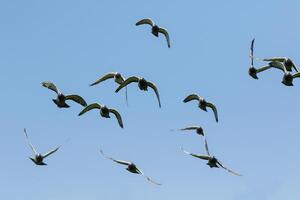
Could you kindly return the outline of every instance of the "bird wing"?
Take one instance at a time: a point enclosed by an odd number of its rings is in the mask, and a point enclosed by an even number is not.
[[[123,83],[119,85],[119,86],[116,90],[115,92],[117,93],[119,91],[124,87],[133,82],[138,82],[139,80],[139,78],[135,76],[133,76],[128,78],[123,82]]]
[[[276,61],[283,62],[288,58],[284,57],[275,57],[271,58],[267,58],[261,59],[264,61]]]
[[[157,87],[155,86],[156,85],[150,82],[146,82],[148,83],[146,84],[154,90],[158,100],[159,106],[160,108],[161,106],[161,105],[159,93]]]
[[[238,176],[242,176],[242,175],[236,172],[235,172],[230,169],[226,167],[219,161],[216,162],[220,165],[218,166],[220,166],[227,171],[233,174]]]
[[[196,94],[190,94],[192,95],[188,95],[183,101],[185,103],[186,103],[193,100],[198,100],[199,102],[200,99],[198,95]]]
[[[208,143],[206,137],[205,138],[205,149],[208,155],[209,157],[210,155],[209,148],[208,147]]]
[[[61,94],[60,90],[58,89],[54,83],[48,81],[44,81],[43,83],[42,81],[42,85],[47,88],[57,93],[58,95]]]
[[[50,151],[42,156],[44,158],[45,158],[54,153],[61,147],[59,145],[58,147]]]
[[[269,64],[270,66],[278,69],[284,71],[282,72],[287,72],[286,68],[282,62],[276,61],[271,61]]]
[[[81,96],[77,95],[67,95],[66,98],[66,100],[72,100],[81,105],[85,107],[86,105],[87,107],[87,103],[86,102]]]
[[[155,181],[149,177],[144,174],[140,169],[136,167],[136,171],[137,170],[139,174],[143,175],[150,183],[157,185],[161,185],[161,184]]]
[[[87,106],[78,114],[79,116],[93,109],[101,109],[101,105],[97,103],[92,103],[94,104],[91,104]]]
[[[113,109],[109,109],[109,112],[113,113],[117,119],[119,124],[121,128],[123,128],[123,124],[121,116],[117,110]]]
[[[253,38],[251,42],[250,53],[251,66],[253,66],[254,52],[253,54],[254,50],[254,46],[255,38]]]
[[[208,160],[212,157],[205,155],[199,155],[191,153],[183,149],[183,147],[181,147],[181,150],[185,153],[194,157],[200,158],[201,159]]]
[[[272,66],[268,65],[260,68],[255,69],[258,70],[255,72],[259,73],[268,69],[272,68]]]
[[[180,130],[184,131],[185,130],[195,130],[201,127],[197,126],[191,126],[189,127],[188,127],[180,129]]]
[[[90,84],[90,86],[93,86],[97,84],[110,78],[114,78],[114,77],[116,73],[115,72],[112,72],[108,73],[102,77],[96,80],[94,83]]]
[[[159,28],[159,32],[163,34],[165,35],[163,36],[165,36],[167,41],[168,47],[169,49],[171,47],[170,42],[169,34],[168,34],[167,30],[163,28]]]
[[[106,156],[102,150],[100,148],[100,153],[106,158],[115,162],[119,163],[120,164],[127,165],[127,166],[131,164],[131,162],[120,160],[112,159],[114,158]]]
[[[24,133],[26,137],[28,143],[30,147],[36,156],[38,153],[32,144],[27,134],[27,132],[25,128],[24,129]]]
[[[153,27],[155,24],[152,19],[148,18],[144,19],[143,19],[137,22],[136,25],[136,26],[140,25],[147,24]]]
[[[216,122],[218,122],[218,115],[216,107],[211,103],[207,103],[207,107],[209,107],[213,110]]]
[[[300,77],[300,72],[298,72],[294,74],[293,77],[293,78],[297,78]]]

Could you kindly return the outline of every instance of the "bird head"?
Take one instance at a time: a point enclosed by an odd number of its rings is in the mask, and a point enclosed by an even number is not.
[[[156,25],[152,27],[152,34],[157,37],[159,36],[159,27]]]
[[[139,80],[138,85],[141,90],[147,91],[148,86],[147,81],[143,78]]]
[[[102,106],[104,107],[101,107],[100,111],[100,115],[103,117],[108,118],[110,118],[109,114],[109,110],[106,106]]]
[[[287,86],[293,86],[293,75],[290,73],[288,72],[284,74],[282,81],[283,84]]]
[[[196,129],[197,134],[205,136],[204,135],[204,133],[202,127],[200,127]]]
[[[248,73],[252,78],[257,79],[258,79],[257,74],[257,69],[253,66],[251,66],[248,71]]]
[[[291,58],[290,60],[289,58],[285,60],[284,63],[283,63],[287,71],[292,71],[292,67],[294,66],[293,61],[292,63]]]
[[[205,99],[203,99],[199,101],[199,108],[207,112],[207,108],[206,107],[207,103]]]

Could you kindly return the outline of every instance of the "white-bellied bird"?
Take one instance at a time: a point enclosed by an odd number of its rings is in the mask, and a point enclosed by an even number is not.
[[[56,148],[52,150],[45,154],[42,154],[38,153],[38,152],[34,147],[29,139],[29,137],[28,137],[26,129],[24,127],[24,133],[26,137],[28,143],[31,149],[35,155],[35,157],[34,158],[30,157],[29,158],[37,165],[48,165],[42,161],[44,160],[44,159],[57,151],[60,147],[59,145],[57,148]]]
[[[106,156],[100,148],[100,153],[106,158],[115,162],[119,164],[125,165],[127,166],[126,170],[132,173],[139,174],[143,176],[150,182],[156,185],[161,185],[161,184],[154,181],[149,177],[144,174],[134,163],[122,160],[118,160],[114,159],[111,157]]]

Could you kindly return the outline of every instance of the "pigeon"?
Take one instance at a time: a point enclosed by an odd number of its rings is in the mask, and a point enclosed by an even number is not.
[[[254,44],[255,40],[254,38],[251,42],[250,53],[250,67],[248,71],[248,73],[252,78],[257,79],[258,79],[257,74],[258,73],[259,73],[268,69],[272,67],[269,65],[259,68],[258,69],[254,67],[254,57],[253,53],[254,49]]]
[[[185,103],[189,102],[190,101],[195,100],[199,101],[199,103],[198,107],[203,110],[207,112],[207,107],[209,107],[213,110],[216,122],[218,122],[218,115],[216,107],[212,103],[208,102],[202,97],[196,94],[190,94],[192,95],[188,95],[183,101]]]
[[[161,185],[161,184],[154,181],[149,177],[144,174],[134,163],[126,161],[113,159],[113,158],[106,156],[100,148],[100,153],[106,158],[120,164],[125,165],[127,166],[126,170],[132,173],[139,174],[140,174],[145,177],[148,181],[156,185]]]
[[[151,26],[152,28],[152,34],[157,37],[159,37],[159,33],[165,34],[163,35],[165,36],[167,41],[168,47],[169,48],[171,47],[170,42],[170,40],[169,35],[166,29],[158,26],[159,25],[156,25],[152,19],[148,18],[140,20],[136,24],[136,26],[147,24]]]
[[[107,106],[96,103],[92,103],[94,104],[91,104],[84,108],[78,115],[80,116],[85,113],[93,109],[99,109],[100,111],[100,115],[105,118],[110,118],[110,113],[113,113],[117,119],[120,127],[123,128],[123,124],[121,116],[117,110],[113,109],[109,109]]]
[[[56,86],[54,83],[47,81],[43,82],[42,81],[42,85],[47,88],[53,91],[57,94],[57,98],[52,100],[57,105],[57,107],[62,108],[66,108],[71,107],[64,101],[68,100],[72,100],[77,103],[85,107],[87,104],[83,98],[81,96],[77,95],[65,95],[62,93],[60,91]]]
[[[210,155],[208,148],[207,141],[205,138],[205,146],[207,154],[208,155],[199,155],[191,153],[183,149],[183,147],[181,147],[181,150],[185,153],[194,157],[209,161],[208,162],[207,165],[211,168],[218,168],[220,167],[233,174],[238,176],[242,176],[241,174],[237,173],[226,167],[215,157]]]
[[[90,86],[93,86],[98,84],[101,83],[101,82],[111,78],[113,78],[116,83],[120,85],[121,84],[124,82],[125,78],[118,72],[111,72],[109,73],[108,73],[102,77],[96,80],[94,83],[90,84]],[[126,102],[128,106],[127,88],[126,86],[126,88]]]
[[[34,158],[30,157],[29,158],[37,165],[48,165],[42,161],[44,160],[44,159],[57,151],[60,147],[59,145],[57,148],[56,148],[43,155],[37,152],[33,145],[32,145],[31,141],[30,141],[25,128],[24,127],[24,132],[29,145],[35,155],[35,157]]]
[[[160,108],[161,106],[161,104],[159,95],[157,87],[156,88],[155,84],[151,83],[152,82],[147,81],[143,78],[135,77],[137,76],[134,76],[127,78],[116,90],[115,92],[117,93],[119,91],[124,87],[133,82],[137,82],[138,84],[139,89],[145,91],[149,90],[148,89],[148,86],[152,88],[154,91],[157,97],[159,105]]]
[[[190,126],[185,128],[179,129],[182,131],[195,130],[198,135],[200,135],[204,136],[204,132],[201,126]]]

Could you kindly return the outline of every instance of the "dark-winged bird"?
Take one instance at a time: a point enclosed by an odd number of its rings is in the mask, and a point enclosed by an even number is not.
[[[137,76],[133,76],[128,78],[115,90],[116,94],[119,91],[124,87],[125,87],[129,84],[134,82],[138,83],[138,86],[140,90],[147,91],[149,87],[153,89],[157,97],[159,105],[160,108],[161,106],[161,104],[159,95],[157,87],[153,83],[148,81],[143,78],[135,77]]]
[[[213,110],[216,122],[218,122],[218,115],[217,110],[214,104],[211,103],[206,101],[204,98],[196,94],[190,94],[192,95],[188,95],[183,101],[185,103],[189,102],[190,101],[195,100],[199,101],[198,107],[203,110],[207,112],[207,107],[211,108]]]
[[[170,42],[169,34],[168,33],[166,29],[158,26],[159,25],[156,25],[152,19],[148,18],[145,19],[143,19],[137,22],[136,25],[137,26],[146,24],[150,25],[152,29],[151,30],[153,35],[157,37],[159,36],[159,33],[165,34],[164,35],[166,38],[169,49],[171,47]]]
[[[127,166],[126,170],[132,173],[139,174],[143,175],[148,181],[156,185],[161,185],[161,184],[154,181],[149,177],[144,174],[134,163],[126,161],[113,159],[112,157],[109,157],[104,154],[102,150],[100,150],[100,153],[106,158],[115,162],[119,164],[125,165]]]
[[[47,164],[43,162],[44,159],[57,151],[60,147],[59,145],[57,148],[56,148],[43,155],[37,152],[36,150],[29,139],[28,135],[27,134],[26,129],[24,129],[24,132],[28,143],[31,149],[35,155],[35,157],[34,158],[30,157],[29,158],[37,165],[47,165]]]
[[[100,115],[105,118],[110,118],[110,113],[113,113],[117,119],[120,127],[123,128],[123,124],[121,116],[117,110],[113,109],[109,109],[107,106],[96,103],[92,103],[94,104],[91,104],[85,107],[78,115],[80,116],[85,113],[93,109],[99,109],[100,111]]]
[[[93,86],[98,84],[108,79],[109,79],[113,78],[116,83],[120,85],[125,81],[125,78],[118,72],[110,72],[108,73],[102,77],[96,80],[94,83],[90,84],[90,86]],[[126,88],[126,102],[128,106],[127,88],[126,86]]]
[[[42,82],[42,85],[47,88],[53,91],[57,94],[57,98],[52,101],[60,108],[66,108],[71,107],[64,101],[68,100],[72,100],[77,103],[85,107],[87,104],[83,98],[81,96],[77,95],[65,95],[62,93],[60,91],[56,86],[54,83],[48,81]]]
[[[202,127],[200,126],[191,126],[184,128],[178,130],[185,131],[193,130],[199,135],[200,135],[204,136],[204,132]]]

